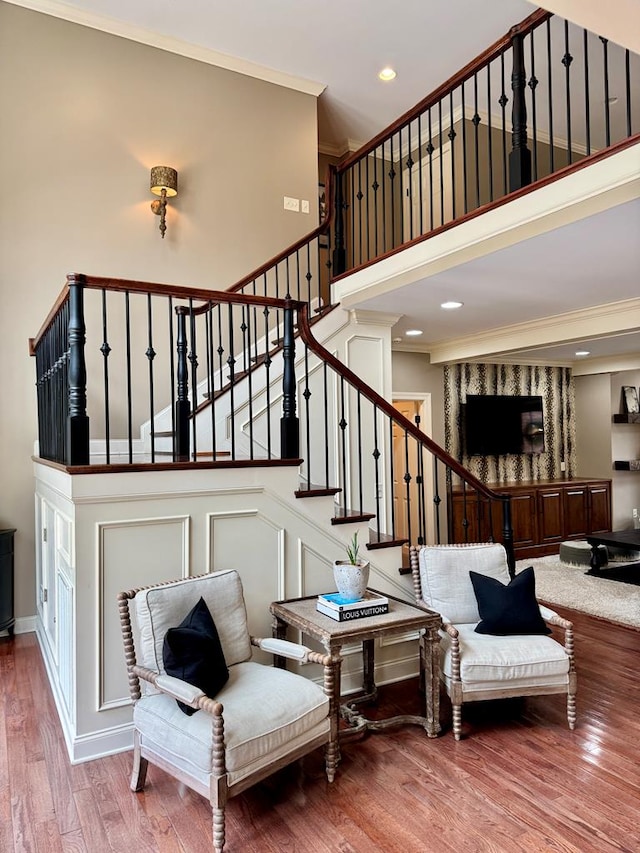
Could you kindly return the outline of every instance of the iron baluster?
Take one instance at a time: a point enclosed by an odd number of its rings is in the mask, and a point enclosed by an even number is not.
[[[405,428],[404,436],[405,472],[403,478],[405,482],[406,500],[406,508],[405,512],[406,522],[406,533],[409,544],[412,545],[411,514],[411,478],[409,459],[408,433]]]
[[[236,408],[235,403],[235,367],[236,361],[234,351],[233,305],[229,302],[227,311],[228,317],[228,349],[229,353],[226,362],[229,368],[230,421],[231,459],[236,460],[235,421],[235,412]]]
[[[605,118],[605,146],[609,147],[611,143],[610,112],[609,79],[608,56],[608,38],[600,37],[603,47],[604,82],[604,96]]]
[[[464,80],[461,85],[461,105],[462,119],[461,123],[462,145],[463,182],[463,210],[465,214],[468,212],[468,180],[467,167],[466,122],[466,110],[465,101]]]
[[[265,345],[266,349],[264,362],[265,372],[266,406],[267,415],[266,419],[267,435],[267,458],[272,459],[272,442],[271,419],[271,399],[270,376],[270,368],[272,362],[269,347],[269,321],[270,313],[269,309],[266,305],[264,309]]]
[[[565,95],[567,123],[567,137],[568,163],[572,164],[571,125],[571,108],[570,85],[570,69],[573,59],[569,49],[569,28],[568,21],[564,21],[565,52],[562,61],[565,68]]]
[[[190,406],[188,395],[188,372],[186,326],[186,308],[179,305],[176,309],[177,325],[176,345],[177,361],[177,398],[175,404],[175,417],[176,429],[175,434],[176,456],[179,461],[188,461],[190,453],[190,441],[189,428]]]
[[[332,182],[335,188],[334,238],[334,244],[332,261],[333,275],[337,276],[343,273],[346,269],[346,259],[344,225],[344,198],[343,175],[339,175],[335,166],[331,166],[331,170]]]
[[[168,301],[168,321],[169,342],[170,364],[170,397],[172,445],[172,458],[175,463],[177,457],[176,436],[176,421],[175,400],[176,400],[175,377],[174,329],[173,324],[174,311],[173,313],[173,297],[169,296]]]
[[[531,75],[527,84],[531,92],[532,133],[532,144],[533,148],[532,155],[533,180],[538,180],[538,161],[537,138],[537,123],[536,100],[536,90],[539,82],[535,75],[534,31],[530,32],[530,57]]]
[[[507,136],[506,125],[506,106],[508,99],[505,89],[505,73],[504,52],[500,54],[501,69],[501,95],[498,101],[501,108],[502,132],[502,155],[503,177],[503,195],[507,195],[507,144],[506,140]]]
[[[378,408],[374,403],[373,414],[374,442],[374,448],[372,454],[374,460],[375,480],[376,523],[377,542],[381,542],[381,494],[380,483],[379,464],[380,452],[378,446]]]
[[[125,316],[126,338],[126,350],[127,402],[127,429],[128,453],[129,463],[131,464],[133,460],[132,427],[132,385],[131,362],[131,335],[130,312],[130,294],[128,290],[125,293]]]
[[[474,115],[472,119],[474,126],[474,145],[475,167],[475,180],[476,202],[476,207],[480,207],[480,174],[479,151],[479,129],[480,117],[478,111],[478,87],[477,74],[474,74],[473,79],[474,105]]]
[[[630,61],[630,52],[627,48],[625,51],[625,93],[626,115],[626,128],[628,137],[632,136],[632,124],[631,101]]]
[[[455,146],[454,142],[456,135],[454,124],[453,91],[450,94],[450,101],[449,105],[450,113],[450,129],[448,135],[451,145],[451,189],[452,211],[452,219],[456,219],[456,203],[455,180]]]
[[[151,463],[155,462],[155,416],[154,393],[154,378],[153,361],[156,355],[153,344],[152,305],[151,294],[147,293],[147,315],[148,337],[148,345],[146,355],[148,360],[149,380],[149,400],[150,422],[151,454]]]
[[[105,429],[105,452],[106,464],[110,464],[110,413],[109,390],[109,373],[108,358],[111,351],[111,348],[108,342],[107,321],[107,310],[106,289],[101,291],[102,311],[103,342],[100,349],[103,357],[103,393],[104,407]]]
[[[525,95],[526,89],[526,78],[524,58],[523,37],[520,32],[515,32],[512,37],[513,57],[513,66],[511,78],[511,86],[513,95],[512,114],[512,149],[509,155],[509,188],[510,192],[531,184],[531,153],[527,145],[527,115]]]
[[[493,180],[493,144],[492,133],[491,110],[491,64],[487,64],[487,103],[488,107],[487,112],[487,134],[488,156],[488,170],[489,192],[489,200],[494,201]]]
[[[548,86],[548,91],[547,95],[548,99],[549,146],[550,168],[550,172],[553,173],[555,169],[554,164],[554,146],[553,123],[553,110],[552,57],[550,18],[546,20],[546,24],[547,64]]]

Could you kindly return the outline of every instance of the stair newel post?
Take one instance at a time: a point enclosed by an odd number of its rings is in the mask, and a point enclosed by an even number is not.
[[[284,310],[283,363],[283,412],[281,420],[281,459],[292,459],[299,458],[299,423],[296,413],[295,343],[294,328],[294,304],[288,293]]]
[[[346,258],[344,224],[344,208],[343,185],[342,176],[338,174],[336,167],[332,165],[331,170],[332,182],[335,188],[334,242],[334,246],[332,256],[332,275],[335,276],[342,274],[346,269]]]
[[[509,155],[509,187],[511,192],[531,183],[531,153],[527,146],[527,116],[525,96],[526,88],[526,76],[524,54],[523,36],[515,27],[512,31],[513,65],[511,80],[513,95],[512,124],[512,149]]]
[[[189,428],[190,406],[188,395],[188,370],[186,320],[187,308],[180,306],[176,308],[177,322],[176,348],[177,352],[177,365],[176,369],[177,387],[177,398],[175,402],[175,423],[174,454],[177,461],[188,461],[190,453],[190,439]]]
[[[502,537],[507,557],[507,561],[510,575],[513,579],[515,575],[515,556],[512,524],[511,517],[511,499],[509,495],[504,495],[502,498],[503,524]]]
[[[86,335],[84,316],[84,286],[86,282],[85,276],[74,274],[66,276],[69,290],[68,357],[67,379],[68,385],[68,401],[66,431],[66,465],[89,465],[89,419],[86,412],[87,401],[85,347]]]

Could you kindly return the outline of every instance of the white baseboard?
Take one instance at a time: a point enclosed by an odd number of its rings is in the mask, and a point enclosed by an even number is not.
[[[16,618],[14,628],[14,633],[17,634],[31,633],[36,631],[36,615],[33,616]],[[0,632],[0,636],[8,636],[9,632],[6,630]]]

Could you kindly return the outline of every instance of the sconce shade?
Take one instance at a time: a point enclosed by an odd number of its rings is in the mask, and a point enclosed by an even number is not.
[[[172,197],[177,195],[177,182],[178,178],[177,171],[171,167],[163,166],[155,166],[151,168],[150,179],[150,189],[153,194],[160,196],[165,189],[167,197]]]

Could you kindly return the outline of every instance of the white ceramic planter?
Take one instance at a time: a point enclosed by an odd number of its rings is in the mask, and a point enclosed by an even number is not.
[[[359,600],[363,598],[368,584],[370,566],[369,561],[358,561],[355,565],[346,561],[335,561],[333,565],[334,578],[338,592],[346,598],[354,600]]]

